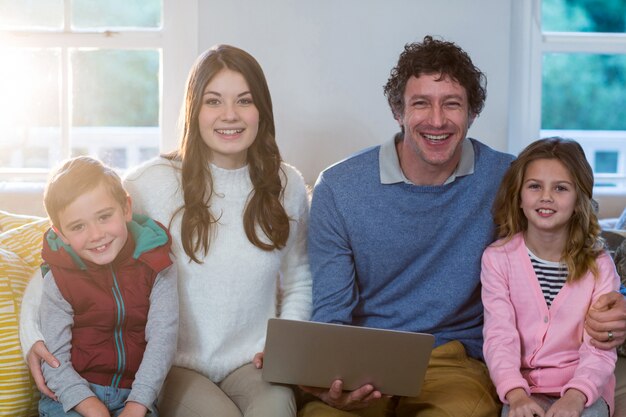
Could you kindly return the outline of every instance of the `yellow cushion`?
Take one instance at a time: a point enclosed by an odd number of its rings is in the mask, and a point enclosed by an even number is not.
[[[18,329],[21,300],[28,281],[41,263],[40,253],[43,234],[49,226],[47,219],[13,215],[0,211],[0,225],[6,230],[0,234],[0,416],[25,417],[36,416],[39,394],[23,359],[20,345]],[[11,225],[10,230],[6,225]]]
[[[31,222],[36,221],[41,219],[41,217],[30,216],[26,215],[19,215],[0,210],[0,232],[7,231],[18,227]]]

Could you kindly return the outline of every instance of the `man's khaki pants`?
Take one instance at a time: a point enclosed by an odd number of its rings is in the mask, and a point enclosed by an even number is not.
[[[368,408],[348,412],[335,409],[318,400],[310,401],[304,405],[297,416],[301,417],[449,417],[497,417],[500,413],[500,403],[484,363],[468,357],[462,344],[456,340],[434,348],[432,353],[422,389],[418,397],[401,397],[383,398]]]

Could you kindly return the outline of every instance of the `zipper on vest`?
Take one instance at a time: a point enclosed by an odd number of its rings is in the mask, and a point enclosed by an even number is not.
[[[124,302],[115,273],[111,266],[111,273],[113,280],[112,294],[116,304],[116,320],[114,332],[114,340],[117,353],[117,367],[116,372],[113,376],[111,385],[115,388],[119,388],[120,383],[126,366],[126,354],[124,344],[124,340],[122,328],[126,315]]]

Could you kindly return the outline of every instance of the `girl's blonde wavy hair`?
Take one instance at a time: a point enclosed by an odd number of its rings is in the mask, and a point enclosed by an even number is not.
[[[569,223],[567,242],[561,258],[567,265],[569,272],[567,282],[573,282],[581,278],[588,270],[597,276],[598,271],[596,259],[603,251],[603,245],[600,235],[601,230],[593,205],[592,195],[594,180],[593,173],[582,148],[576,141],[559,137],[551,137],[535,141],[524,149],[506,172],[496,196],[493,208],[493,214],[498,237],[508,242],[516,233],[527,231],[528,222],[521,208],[521,192],[526,169],[531,162],[542,159],[550,159],[557,160],[563,164],[572,177],[577,195],[574,211]]]

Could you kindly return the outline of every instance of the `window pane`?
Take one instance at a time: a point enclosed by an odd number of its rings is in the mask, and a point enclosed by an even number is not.
[[[620,130],[626,130],[626,106],[624,106],[626,94],[626,55],[569,54],[561,53],[544,54],[543,63],[542,104],[542,129]]]
[[[117,168],[123,169],[131,167],[158,155],[158,148],[160,133],[160,127],[75,127],[71,129],[72,145],[72,156],[83,155],[92,155],[99,158],[105,163]]]
[[[138,152],[139,150],[139,159],[143,161],[147,160],[154,157],[158,156],[159,152],[159,150],[158,146],[154,146],[150,147],[139,147]]]
[[[618,173],[618,161],[619,151],[596,151],[595,154],[595,173]]]
[[[159,126],[159,77],[160,55],[157,50],[75,50],[71,53],[73,84],[73,126]]]
[[[52,29],[60,29],[63,25],[63,0],[31,0],[27,1],[5,0],[0,0],[0,29],[31,29],[35,28]]]
[[[71,150],[71,157],[83,156],[87,156],[89,155],[89,151],[88,148],[84,147],[73,146]]]
[[[127,153],[127,149],[121,148],[104,147],[99,149],[98,155],[99,159],[103,161],[106,164],[115,168],[125,168],[128,166]]]
[[[72,93],[73,98],[71,140],[75,152],[79,149],[87,149],[89,154],[98,156],[106,163],[118,168],[126,168],[137,164],[153,156],[140,151],[146,147],[158,147],[160,131],[159,126],[159,113],[160,99],[159,88],[160,52],[155,50],[72,50],[71,55],[73,84]]]
[[[109,0],[105,1],[83,0],[73,0],[72,19],[72,26],[79,29],[92,28],[100,28],[104,27],[111,28],[133,27],[138,28],[157,28],[161,26],[162,4],[162,0]]]
[[[547,31],[580,32],[595,32],[622,33],[626,32],[626,2],[623,0],[604,0],[600,1],[594,0],[542,0],[542,30]]]
[[[48,167],[50,158],[49,151],[49,147],[45,146],[31,146],[24,149],[23,155],[24,157],[23,164],[25,168],[37,168]]]
[[[0,49],[0,89],[0,144],[1,166],[6,167],[19,168],[23,167],[36,168],[50,168],[54,152],[58,152],[60,143],[59,78],[60,51],[48,49]]]

